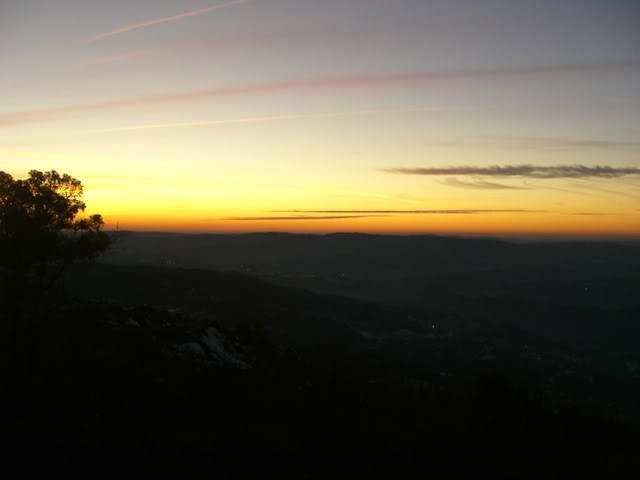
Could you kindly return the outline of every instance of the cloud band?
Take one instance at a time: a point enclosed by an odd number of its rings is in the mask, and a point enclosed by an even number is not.
[[[522,177],[542,179],[567,178],[617,178],[625,176],[640,175],[640,167],[620,167],[601,165],[591,166],[575,164],[571,165],[545,166],[523,165],[490,166],[486,167],[470,166],[423,168],[390,168],[382,169],[387,173],[411,175],[434,176],[460,175],[469,176],[510,177]]]

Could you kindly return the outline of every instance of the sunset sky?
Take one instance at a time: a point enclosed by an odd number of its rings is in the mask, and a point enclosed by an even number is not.
[[[89,211],[104,214],[108,228],[204,232],[250,231],[436,233],[507,235],[640,236],[640,1],[627,0],[0,0],[0,169],[20,178],[32,169],[66,172],[83,181]]]

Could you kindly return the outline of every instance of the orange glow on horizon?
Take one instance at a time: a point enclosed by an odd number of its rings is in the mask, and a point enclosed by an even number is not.
[[[366,232],[371,233],[640,238],[640,96],[640,63],[634,19],[625,8],[598,1],[580,10],[520,1],[478,16],[453,2],[365,2],[271,2],[252,0],[210,0],[187,6],[176,0],[157,2],[86,2],[70,0],[63,7],[56,2],[14,2],[4,17],[5,50],[0,113],[0,169],[22,179],[30,169],[67,173],[83,182],[88,211],[103,214],[109,229],[202,232]]]
[[[168,219],[160,215],[154,216],[125,216],[108,218],[106,228],[114,230],[117,224],[119,230],[197,233],[233,233],[278,232],[323,234],[343,232],[348,233],[395,234],[426,234],[496,236],[601,237],[640,238],[640,227],[633,222],[633,217],[625,215],[598,216],[597,221],[586,215],[551,215],[531,214],[523,219],[523,215],[495,213],[497,214],[415,215],[402,215],[384,217],[306,220],[297,220],[235,221],[224,218],[205,220],[182,218]]]

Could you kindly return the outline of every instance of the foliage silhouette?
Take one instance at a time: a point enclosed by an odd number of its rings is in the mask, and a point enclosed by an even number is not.
[[[27,426],[34,407],[33,389],[35,378],[42,374],[42,369],[38,367],[38,346],[45,336],[43,328],[53,318],[51,291],[67,267],[76,261],[91,259],[109,248],[111,239],[103,230],[104,223],[101,215],[84,216],[86,205],[82,200],[83,186],[80,181],[66,174],[60,174],[56,171],[42,172],[32,169],[26,179],[14,179],[10,174],[0,171],[0,296],[0,374],[5,381],[2,386],[8,406],[2,410],[8,417],[2,421],[6,428],[22,442],[28,442]]]
[[[7,173],[0,171],[0,268],[4,271],[9,299],[14,299],[34,287],[38,298],[42,297],[60,276],[66,266],[78,260],[90,259],[103,252],[109,247],[110,237],[102,231],[104,224],[102,215],[83,216],[86,206],[82,200],[83,186],[81,182],[67,174],[60,174],[55,171],[43,172],[31,170],[27,179],[15,179]]]

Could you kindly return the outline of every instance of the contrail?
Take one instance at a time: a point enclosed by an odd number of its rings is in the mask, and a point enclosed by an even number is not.
[[[93,42],[117,35],[134,30],[146,28],[150,26],[176,21],[209,13],[231,7],[247,3],[251,0],[233,0],[228,2],[181,13],[170,16],[157,18],[116,28],[110,31],[97,34],[87,39],[87,42]]]
[[[346,117],[371,116],[389,114],[439,112],[446,110],[443,108],[413,107],[415,108],[399,108],[373,109],[349,111],[339,111],[319,113],[261,116],[205,121],[183,122],[156,124],[135,125],[131,126],[86,130],[79,132],[81,134],[94,134],[128,132],[134,131],[176,128],[212,127],[239,124],[258,123],[300,120],[328,119]]]
[[[123,108],[138,107],[148,105],[159,105],[167,103],[192,101],[200,99],[255,95],[264,95],[332,91],[344,92],[355,91],[360,92],[366,89],[393,87],[421,86],[443,82],[461,81],[473,79],[504,78],[567,72],[596,71],[609,69],[634,68],[640,67],[640,58],[632,61],[618,63],[531,67],[449,72],[405,72],[381,74],[372,74],[280,80],[270,82],[191,90],[178,92],[109,100],[92,103],[79,104],[36,110],[0,114],[0,128],[14,127],[22,123],[54,119],[65,114],[86,113]]]

